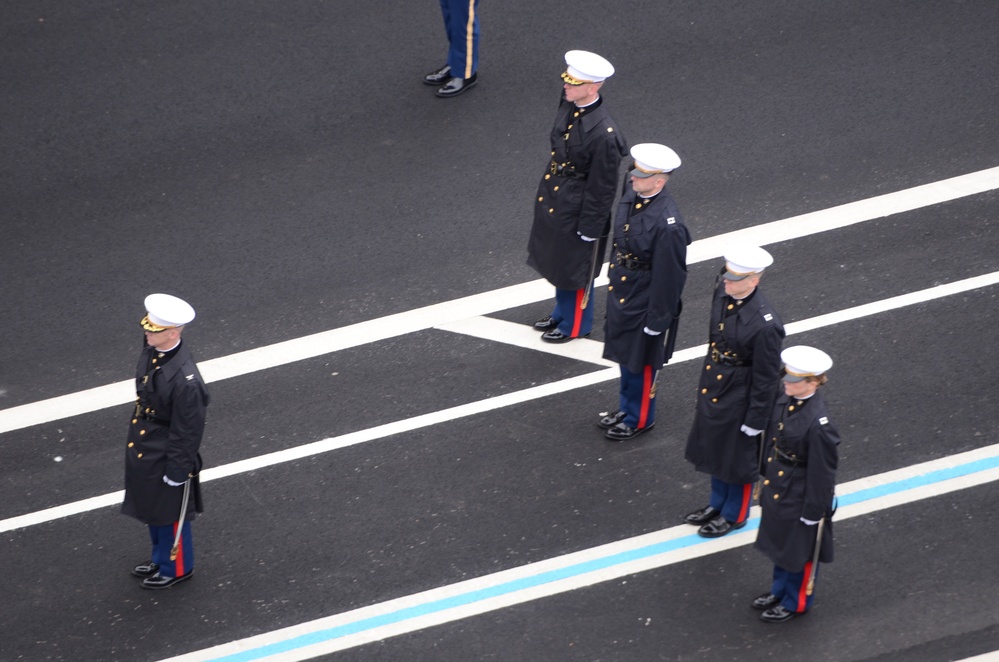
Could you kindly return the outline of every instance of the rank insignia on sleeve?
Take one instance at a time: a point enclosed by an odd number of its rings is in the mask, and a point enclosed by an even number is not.
[[[187,381],[193,380],[194,376],[194,374],[190,374],[192,375],[188,375],[185,377]]]
[[[675,224],[675,217],[668,217],[667,220],[667,224]]]
[[[822,417],[819,419],[819,423],[822,425],[827,425],[828,423],[829,422],[827,417]]]
[[[769,313],[765,313],[764,316],[765,321],[772,321],[773,317],[773,315]]]

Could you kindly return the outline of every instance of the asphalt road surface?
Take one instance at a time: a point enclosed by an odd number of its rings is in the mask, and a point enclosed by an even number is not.
[[[999,650],[999,500],[996,311],[999,289],[999,2],[955,2],[483,2],[479,84],[457,99],[437,99],[420,78],[443,62],[446,44],[436,3],[224,0],[209,2],[45,2],[0,4],[0,569],[0,660],[300,659],[469,661],[959,660]],[[548,312],[550,291],[524,263],[534,190],[544,166],[566,49],[596,50],[618,68],[603,96],[630,143],[666,142],[684,159],[669,185],[695,238],[676,358],[661,374],[657,428],[627,445],[605,442],[594,419],[617,401],[613,368],[599,362],[601,334],[553,349],[523,326]],[[825,394],[841,434],[836,562],[823,567],[812,612],[780,626],[762,624],[748,602],[769,587],[770,563],[752,548],[752,527],[715,542],[691,540],[679,517],[705,504],[708,482],[683,460],[720,245],[736,238],[765,244],[777,259],[762,284],[791,331],[786,343],[821,346],[836,360]],[[195,523],[196,576],[167,591],[142,591],[127,571],[148,556],[145,527],[118,514],[130,374],[140,345],[144,295],[161,291],[185,297],[199,314],[184,334],[207,377],[213,398],[204,445],[206,513]],[[607,290],[596,292],[598,320]]]

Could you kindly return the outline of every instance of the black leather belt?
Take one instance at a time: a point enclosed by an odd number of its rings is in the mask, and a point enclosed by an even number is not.
[[[774,448],[776,457],[778,461],[786,466],[795,467],[807,467],[807,460],[786,453],[775,445]]]
[[[557,176],[573,179],[585,179],[588,174],[579,172],[574,169],[564,166],[553,161],[550,162],[550,174]]]
[[[740,367],[752,365],[752,359],[741,359],[723,354],[718,349],[714,348],[711,351],[712,360],[720,364]]]
[[[627,257],[618,252],[615,257],[616,263],[618,266],[622,266],[630,270],[645,271],[651,271],[651,264],[633,258]]]

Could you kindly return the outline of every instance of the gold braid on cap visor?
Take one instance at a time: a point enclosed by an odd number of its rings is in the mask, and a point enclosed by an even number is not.
[[[567,83],[574,86],[577,86],[585,84],[593,83],[596,81],[591,81],[587,80],[577,79],[569,75],[567,71],[561,74],[561,78]]]
[[[788,375],[804,379],[808,377],[814,377],[819,376],[813,372],[806,372],[802,373],[789,370],[785,363],[784,372]]]
[[[149,316],[145,315],[140,322],[141,327],[147,331],[157,333],[168,329],[177,328],[173,326],[160,326],[153,323],[149,320]]]
[[[634,169],[637,170],[646,175],[649,176],[660,174],[665,174],[666,171],[662,170],[652,170],[646,169],[640,166],[636,162],[634,165]]]

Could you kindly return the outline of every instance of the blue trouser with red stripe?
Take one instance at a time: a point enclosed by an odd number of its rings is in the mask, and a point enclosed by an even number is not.
[[[449,42],[449,49],[447,63],[450,67],[452,76],[460,78],[469,78],[477,72],[480,30],[477,10],[478,0],[440,0],[442,14]]]
[[[748,516],[752,499],[753,484],[730,484],[712,476],[711,481],[711,488],[710,507],[720,511],[722,516],[731,523],[743,522]]]
[[[651,426],[655,420],[655,396],[653,389],[656,371],[650,366],[644,366],[643,371],[636,373],[630,371],[622,364],[620,368],[621,374],[619,400],[619,410],[625,412],[624,425],[634,429],[643,429]]]
[[[558,325],[558,330],[566,336],[579,337],[589,335],[592,330],[595,306],[592,300],[592,284],[591,286],[591,296],[586,308],[582,308],[582,301],[585,293],[585,289],[573,290],[564,290],[556,288],[555,297],[555,304],[551,317]]]
[[[159,573],[165,577],[176,577],[185,575],[193,569],[194,560],[193,547],[193,541],[191,533],[191,521],[184,521],[177,557],[174,561],[169,560],[176,533],[176,523],[169,525],[160,526],[148,525],[152,545],[152,562],[159,565]]]
[[[778,566],[774,565],[773,579],[770,593],[779,598],[785,609],[794,612],[805,612],[811,607],[815,594],[807,595],[807,581],[812,570],[813,562],[809,560],[801,572],[790,572]]]

